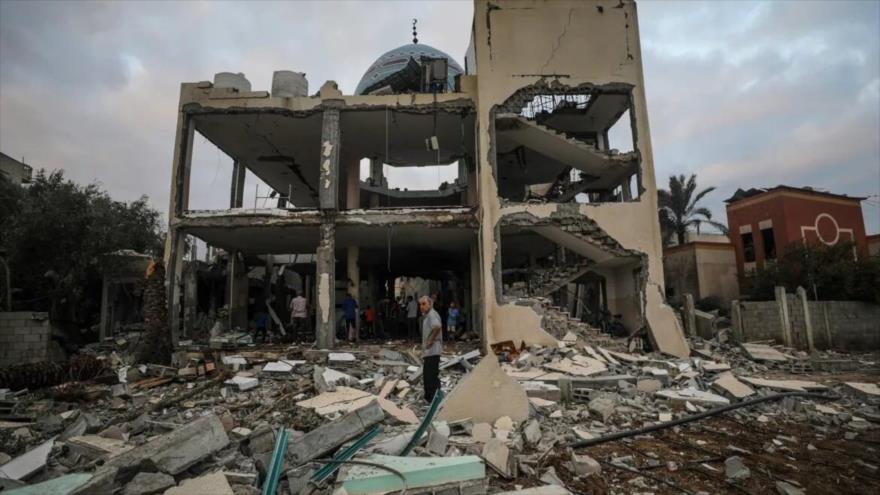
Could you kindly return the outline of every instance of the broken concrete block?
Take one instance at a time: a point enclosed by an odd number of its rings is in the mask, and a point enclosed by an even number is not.
[[[745,465],[741,457],[739,456],[733,456],[725,459],[725,475],[728,480],[738,481],[746,479],[750,477],[750,470]]]
[[[376,401],[372,400],[366,405],[347,414],[338,420],[323,425],[298,438],[292,438],[288,445],[289,461],[297,465],[307,462],[335,449],[345,442],[363,433],[368,428],[381,421],[385,418],[385,413]]]
[[[637,388],[639,392],[648,393],[653,393],[661,389],[662,385],[661,381],[654,379],[640,379],[637,383]]]
[[[54,445],[55,441],[55,437],[52,438],[1,466],[4,477],[13,480],[23,480],[44,467],[46,465],[48,456]]]
[[[526,442],[530,445],[535,445],[539,443],[542,437],[542,433],[541,429],[540,424],[536,419],[532,419],[526,426],[523,432]]]
[[[481,457],[489,464],[501,474],[506,477],[511,476],[510,464],[509,449],[501,440],[493,438],[486,442],[483,447]]]
[[[421,458],[417,457],[399,457],[380,455],[370,455],[361,460],[387,466],[399,472],[404,476],[408,490],[423,487],[437,487],[448,484],[456,484],[473,480],[483,480],[486,476],[484,463],[476,456],[442,457]],[[364,466],[355,466],[342,467],[337,479],[347,494],[353,495],[399,491],[402,487],[400,478],[385,470]]]
[[[217,415],[204,416],[152,440],[145,444],[113,457],[97,470],[92,479],[77,493],[101,493],[110,485],[128,483],[143,467],[173,475],[177,475],[211,454],[225,447],[230,442]]]
[[[661,390],[655,393],[655,395],[671,400],[688,401],[695,403],[711,405],[726,405],[730,403],[728,399],[719,395],[689,387],[684,389],[671,389]]]
[[[210,474],[196,478],[184,480],[179,486],[166,490],[164,495],[235,495],[225,476],[222,472],[215,472]]]
[[[27,485],[16,488],[7,487],[2,493],[5,495],[64,495],[72,493],[89,480],[93,476],[89,473],[74,473],[57,477],[49,480],[34,484]],[[5,485],[10,481],[0,478],[0,486]]]
[[[750,359],[757,361],[761,361],[784,362],[790,359],[769,345],[743,343],[739,345],[745,352]]]
[[[428,438],[427,449],[433,453],[441,456],[445,455],[450,435],[451,434],[449,426],[444,422],[436,422],[433,426]]]
[[[774,380],[746,377],[742,377],[742,380],[754,386],[765,387],[776,390],[793,391],[821,390],[828,389],[825,386],[813,381],[795,380]]]
[[[176,482],[174,478],[168,474],[162,473],[140,472],[123,488],[122,495],[150,495],[160,493],[169,488],[176,486]]]
[[[588,402],[588,410],[592,413],[600,417],[603,422],[606,422],[610,416],[614,413],[619,399],[616,394],[603,393]]]
[[[529,403],[525,390],[512,378],[502,370],[495,355],[489,355],[481,360],[479,364],[459,382],[446,399],[437,417],[438,420],[451,421],[469,419],[475,422],[493,422],[504,415],[517,422],[527,420],[529,413]],[[485,400],[491,396],[491,400]]]
[[[104,437],[96,435],[85,435],[82,436],[70,438],[66,443],[73,452],[84,456],[89,459],[109,459],[117,456],[134,448],[127,444],[122,440]]]
[[[561,392],[559,387],[539,381],[534,381],[529,380],[520,382],[529,398],[538,398],[553,401],[559,401],[561,398]]]
[[[493,436],[493,429],[491,425],[487,423],[477,423],[472,427],[471,435],[475,440],[479,442],[484,443],[490,440]]]
[[[712,382],[712,386],[724,392],[726,392],[735,398],[741,399],[749,396],[755,394],[755,391],[750,387],[740,381],[730,372],[724,372],[714,381]]]
[[[325,415],[329,415],[339,412],[343,412],[348,413],[361,408],[374,401],[376,397],[369,393],[348,387],[336,387],[336,390],[329,392],[325,392],[317,396],[296,403],[296,406],[315,409],[318,414]]]
[[[497,429],[501,430],[512,431],[514,428],[513,422],[509,416],[502,416],[495,421],[494,426]]]
[[[845,385],[854,391],[863,394],[867,396],[880,396],[880,388],[877,384],[871,383],[845,382]]]
[[[582,455],[572,453],[570,464],[572,471],[578,476],[589,476],[601,473],[601,466],[598,461],[586,454]]]
[[[254,388],[259,385],[259,380],[254,377],[236,376],[223,382],[228,385],[233,385],[237,386],[240,391],[246,391]]]

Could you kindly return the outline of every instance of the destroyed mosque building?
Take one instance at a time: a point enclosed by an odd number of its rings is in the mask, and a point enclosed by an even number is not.
[[[461,65],[452,57],[417,40],[381,55],[363,76],[354,94],[343,94],[331,80],[310,96],[304,73],[276,71],[271,91],[253,90],[242,74],[219,73],[212,82],[182,83],[172,173],[167,247],[169,317],[175,343],[187,336],[204,299],[185,275],[184,262],[190,235],[230,254],[222,300],[228,306],[230,326],[245,326],[255,305],[269,304],[277,315],[285,310],[290,288],[278,289],[282,266],[300,275],[299,289],[313,302],[315,334],[320,348],[334,347],[337,307],[346,293],[353,293],[363,307],[390,296],[399,276],[436,280],[444,297],[458,300],[466,309],[468,327],[480,334],[484,346],[507,340],[536,345],[555,341],[538,298],[549,297],[579,315],[618,314],[629,333],[645,328],[658,351],[685,357],[689,348],[673,311],[665,304],[655,181],[637,20],[634,2],[476,2],[469,47]],[[189,196],[194,140],[197,132],[234,160],[228,210],[191,210]],[[432,190],[409,190],[390,187],[385,173],[442,165],[457,167],[457,179]],[[272,208],[243,205],[246,170],[272,188]],[[262,266],[266,287],[249,288],[248,271]]]

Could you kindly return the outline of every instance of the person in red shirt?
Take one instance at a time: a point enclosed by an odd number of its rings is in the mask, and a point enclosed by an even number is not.
[[[375,311],[369,304],[364,311],[364,319],[366,332],[370,335],[373,335],[374,331],[375,317]]]

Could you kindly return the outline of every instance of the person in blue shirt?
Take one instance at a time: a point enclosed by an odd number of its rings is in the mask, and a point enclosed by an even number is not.
[[[358,342],[357,319],[357,315],[358,303],[349,292],[343,301],[342,306],[346,323],[346,327],[348,330],[348,340],[352,342]]]
[[[457,327],[460,317],[460,310],[456,301],[452,300],[450,303],[449,308],[447,312],[447,331],[451,338],[456,338],[456,333]]]

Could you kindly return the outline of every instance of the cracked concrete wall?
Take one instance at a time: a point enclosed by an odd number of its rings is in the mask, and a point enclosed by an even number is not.
[[[483,321],[488,343],[495,342],[508,331],[510,310],[499,298],[496,289],[500,282],[496,276],[498,233],[496,227],[502,216],[496,178],[494,148],[494,112],[521,88],[537,84],[570,86],[623,84],[631,89],[635,148],[641,154],[640,181],[645,190],[639,200],[631,202],[582,205],[580,210],[625,248],[639,252],[644,256],[646,267],[636,277],[628,266],[606,271],[615,287],[613,297],[615,308],[625,309],[625,321],[635,326],[643,316],[658,339],[661,351],[678,356],[687,355],[689,351],[678,321],[663,299],[662,253],[657,215],[657,199],[635,2],[625,0],[598,0],[594,2],[525,0],[503,1],[475,0],[474,42],[478,93],[478,134],[480,197],[480,232],[481,267],[485,301]],[[547,216],[556,209],[545,205],[520,207]]]

